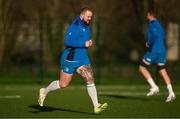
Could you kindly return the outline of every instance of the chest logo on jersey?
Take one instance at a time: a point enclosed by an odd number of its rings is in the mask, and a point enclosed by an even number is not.
[[[87,30],[83,29],[81,30],[85,32]]]

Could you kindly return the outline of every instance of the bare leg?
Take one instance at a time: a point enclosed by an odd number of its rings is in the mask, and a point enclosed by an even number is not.
[[[151,88],[150,89],[150,90],[147,94],[147,96],[151,96],[157,94],[159,91],[159,89],[153,80],[151,74],[150,73],[145,66],[140,65],[139,68],[140,73],[142,74],[149,84]],[[143,63],[148,66],[151,65],[149,63],[144,60],[143,59]]]
[[[85,65],[87,66],[82,66],[77,69],[78,74],[79,74],[84,78],[86,83],[87,83],[87,89],[89,96],[90,96],[93,103],[94,107],[98,107],[99,105],[97,97],[97,92],[94,82],[94,78],[92,69],[90,65]]]
[[[163,69],[159,71],[160,74],[164,80],[166,84],[166,85],[171,84],[171,81],[169,75],[167,73],[166,69]]]
[[[60,78],[61,79],[51,82],[45,89],[45,95],[46,95],[51,91],[56,90],[60,88],[64,88],[68,86],[72,79],[73,75],[74,74],[69,74],[62,71],[61,71],[59,76]]]
[[[43,103],[48,93],[50,92],[58,89],[67,87],[72,79],[73,74],[64,73],[62,70],[60,73],[60,79],[52,82],[45,88],[41,88],[39,93],[39,97],[38,101],[40,106],[43,106]]]
[[[166,102],[170,102],[174,100],[175,99],[175,95],[171,84],[171,80],[165,68],[163,70],[162,68],[159,72],[162,77],[164,80],[167,86],[168,92],[169,94],[166,100]]]
[[[94,107],[94,112],[95,114],[99,114],[103,111],[108,107],[108,104],[107,103],[99,104],[98,101],[97,96],[97,92],[94,82],[94,78],[92,69],[90,65],[85,65],[87,66],[82,66],[77,69],[77,71],[85,80],[87,84],[87,90],[90,97],[93,103]]]
[[[150,73],[147,69],[148,68],[142,67],[144,66],[139,66],[139,70],[142,75],[143,75],[146,80],[151,79],[152,79],[152,77]]]
[[[62,71],[60,73],[59,85],[62,89],[63,88],[67,87],[70,83],[72,79],[73,75],[74,74],[69,74]]]
[[[140,65],[139,68],[140,73],[142,74],[149,84],[150,84],[151,88],[157,87],[157,86],[153,80],[153,79],[150,73],[147,69],[146,67]],[[144,60],[142,61],[148,66],[151,64],[149,63]]]

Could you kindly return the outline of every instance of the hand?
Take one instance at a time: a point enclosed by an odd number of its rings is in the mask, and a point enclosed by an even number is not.
[[[87,42],[86,40],[86,47],[91,47],[93,44],[92,40],[88,40]]]
[[[147,42],[146,43],[146,47],[149,48],[149,46]]]
[[[89,46],[92,46],[93,44],[92,40],[89,40]]]

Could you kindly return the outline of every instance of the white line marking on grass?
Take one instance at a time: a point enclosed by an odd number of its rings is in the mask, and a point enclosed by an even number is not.
[[[14,99],[21,98],[21,96],[19,95],[7,95],[5,96],[0,96],[0,99]]]
[[[111,86],[108,85],[106,86],[99,86],[100,89],[112,89],[110,90],[115,89],[127,89],[127,88],[132,90],[137,89],[143,89],[148,87],[144,85],[135,85],[131,86],[127,85],[112,85],[114,86],[110,85]]]
[[[98,85],[97,88],[99,90],[103,90],[103,92],[107,91],[111,91],[109,90],[113,91],[111,92],[116,91],[116,93],[118,89],[119,90],[122,92],[121,90],[128,90],[129,92],[132,91],[134,92],[136,90],[147,90],[150,88],[146,85]],[[0,85],[1,86],[1,90],[4,91],[9,91],[14,90],[12,91],[21,90],[36,91],[38,92],[41,87],[42,87],[44,86],[30,85],[22,85],[24,86],[20,85],[16,86],[16,85],[11,86],[7,85],[4,86]],[[65,89],[65,90],[69,91],[78,89],[76,90],[86,90],[86,86],[84,85],[72,85]],[[173,86],[175,90],[177,89],[178,92],[180,90],[180,86],[176,86],[178,85],[174,86]],[[167,89],[166,88],[163,84],[163,86],[159,86],[159,88],[163,89]],[[174,92],[176,93],[176,91]]]
[[[100,85],[96,87],[103,90],[111,90],[124,89],[128,89],[132,90],[137,89],[143,89],[148,87],[144,85]],[[9,85],[2,86],[0,85],[2,88],[2,90],[38,90],[42,87],[38,86],[26,85],[25,86],[19,85],[16,86],[16,85],[9,86]],[[69,86],[66,90],[72,90],[80,88],[81,89],[86,89],[86,86],[84,85],[71,85],[73,86]]]
[[[101,95],[118,95],[131,96],[142,96],[147,94],[148,93],[140,92],[102,92],[102,91],[98,93]],[[166,95],[169,93],[159,93],[156,95]],[[180,92],[177,92],[174,94],[179,95],[180,95]]]
[[[104,95],[122,95],[131,96],[135,96],[146,95],[146,93],[136,92],[137,93],[133,92],[99,92],[99,94]]]

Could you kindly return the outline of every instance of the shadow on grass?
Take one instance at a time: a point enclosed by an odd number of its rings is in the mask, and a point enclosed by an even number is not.
[[[164,100],[157,98],[159,99],[155,98],[157,99],[149,97],[145,97],[131,96],[118,95],[112,94],[101,94],[101,96],[104,96],[118,99],[123,99],[134,100],[147,101],[162,101]],[[154,96],[153,95],[153,97],[154,97]]]
[[[55,108],[56,107],[45,106],[41,107],[38,105],[30,105],[29,108],[37,109],[34,111],[28,111],[32,113],[33,113],[37,114],[35,113],[46,112],[60,111],[69,112],[78,113],[92,115],[96,115],[94,113],[90,113],[86,112],[73,110],[69,109]]]

